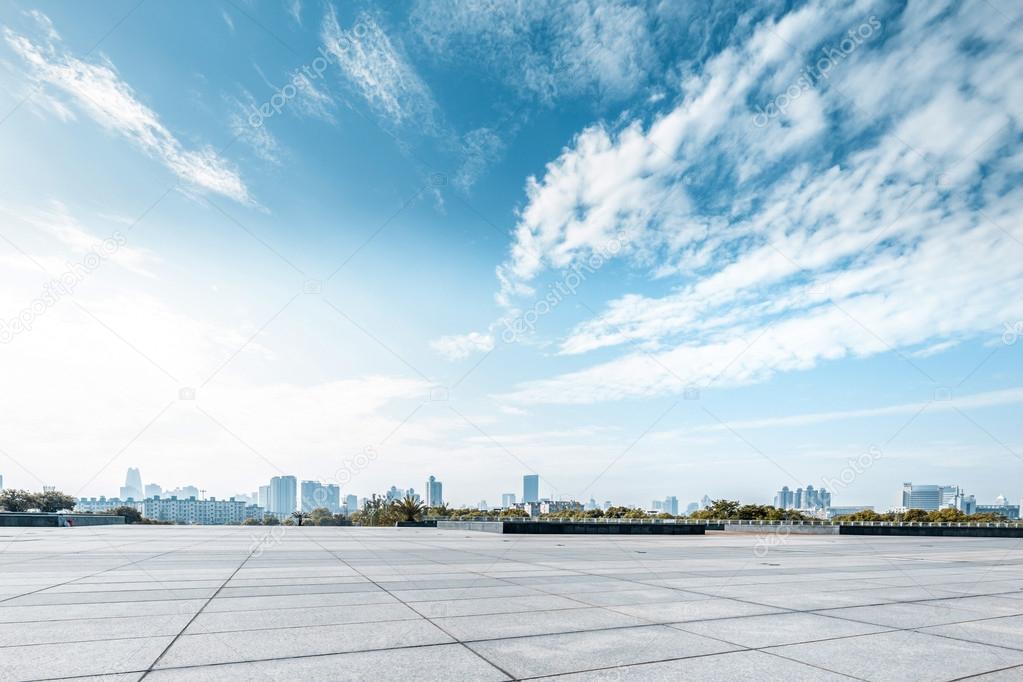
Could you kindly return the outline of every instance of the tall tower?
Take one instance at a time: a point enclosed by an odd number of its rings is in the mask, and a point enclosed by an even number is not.
[[[531,474],[523,476],[523,502],[539,502],[539,476],[536,474]]]
[[[425,489],[426,498],[425,503],[427,507],[434,507],[443,506],[443,502],[442,483],[436,479],[432,474],[425,484]]]
[[[131,498],[135,500],[141,500],[145,497],[140,472],[138,468],[129,468],[126,475],[125,484],[120,490],[120,498],[123,499]]]

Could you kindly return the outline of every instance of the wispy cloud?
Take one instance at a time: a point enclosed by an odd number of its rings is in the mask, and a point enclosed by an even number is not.
[[[55,88],[100,125],[127,138],[150,156],[158,160],[189,185],[223,195],[242,203],[253,203],[248,191],[236,170],[211,148],[187,149],[168,129],[153,110],[139,101],[130,85],[121,79],[112,62],[92,63],[78,59],[64,49],[55,30],[49,33],[41,45],[6,28],[3,33],[7,43],[28,65],[30,78],[39,84]],[[64,113],[61,118],[69,118],[67,107],[51,93],[43,93],[53,110]]]
[[[500,300],[514,301],[545,271],[583,260],[615,233],[625,233],[629,246],[621,252],[647,277],[675,283],[666,295],[627,294],[609,302],[603,312],[577,326],[561,343],[561,353],[573,355],[616,346],[626,348],[618,358],[579,371],[520,385],[509,397],[522,402],[590,402],[682,392],[690,384],[734,385],[763,380],[777,372],[807,369],[824,361],[926,346],[939,353],[948,341],[999,330],[1003,321],[1023,316],[1023,276],[1017,264],[1023,245],[1023,193],[1010,179],[1018,167],[1023,101],[998,85],[1023,77],[1010,22],[989,6],[951,9],[933,23],[892,20],[885,26],[864,7],[808,5],[776,19],[764,20],[751,34],[722,50],[684,84],[685,99],[651,122],[633,120],[615,128],[602,123],[585,129],[541,177],[530,180],[508,260],[499,267]],[[788,91],[829,48],[844,50],[828,77],[803,90],[777,117],[758,117],[756,105]],[[859,43],[844,44],[847,29],[857,34]]]
[[[342,29],[332,6],[328,6],[321,30],[322,40],[328,51],[333,55],[346,78],[374,111],[383,116],[393,125],[413,124],[427,130],[434,128],[437,107],[430,89],[405,57],[399,44],[390,38],[373,16],[367,13],[360,14],[351,28]]]

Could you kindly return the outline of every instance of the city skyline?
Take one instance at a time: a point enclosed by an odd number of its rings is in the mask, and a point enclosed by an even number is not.
[[[100,2],[0,5],[0,275],[0,374],[13,389],[0,394],[0,467],[7,488],[57,487],[79,497],[119,492],[129,465],[164,485],[196,485],[223,498],[288,475],[370,493],[442,479],[445,496],[471,506],[520,489],[523,474],[537,474],[542,496],[644,504],[673,495],[683,506],[706,495],[768,504],[780,486],[827,488],[835,506],[890,506],[902,481],[955,482],[979,500],[1020,496],[1023,452],[1023,270],[1022,103],[1017,4],[635,3],[458,5],[420,0],[371,7],[337,3],[238,5]]]

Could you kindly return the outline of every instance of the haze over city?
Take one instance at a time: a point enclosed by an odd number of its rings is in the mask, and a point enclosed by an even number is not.
[[[116,496],[130,466],[169,490],[190,484],[217,498],[254,491],[281,474],[330,483],[360,497],[441,479],[447,500],[470,506],[521,490],[522,475],[539,474],[541,496],[642,505],[674,495],[684,505],[708,496],[769,504],[782,486],[828,488],[834,505],[898,506],[904,482],[960,486],[985,504],[1000,495],[1019,503],[1023,452],[1023,255],[1021,7],[1015,3],[555,3],[132,2],[10,3],[0,6],[0,377],[0,470],[5,488],[55,487],[79,497]]]

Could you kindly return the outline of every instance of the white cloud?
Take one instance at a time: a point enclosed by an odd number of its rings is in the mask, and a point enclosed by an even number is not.
[[[1023,77],[1023,63],[1004,54],[1018,54],[1020,40],[991,8],[954,12],[937,26],[889,26],[883,51],[866,42],[835,66],[828,78],[793,101],[784,114],[757,126],[751,104],[785,91],[836,25],[836,16],[813,4],[756,27],[746,41],[725,48],[684,84],[685,98],[672,110],[646,124],[635,120],[616,131],[603,124],[588,127],[539,177],[530,179],[508,260],[499,267],[499,301],[510,305],[547,268],[562,268],[590,254],[615,231],[624,232],[630,245],[622,252],[653,277],[675,279],[675,289],[661,296],[628,294],[610,302],[602,313],[576,327],[561,344],[561,353],[576,354],[619,345],[638,344],[617,359],[557,377],[524,383],[506,397],[521,402],[589,402],[681,392],[689,385],[731,385],[764,380],[775,372],[807,369],[823,361],[925,345],[940,350],[947,341],[999,330],[1002,321],[1023,316],[1023,273],[1017,268],[1023,236],[1023,192],[1007,180],[1017,166],[1008,151],[1019,147],[1009,131],[1020,127],[1023,106],[1012,89],[999,91],[975,80],[978,73],[999,84]],[[853,5],[837,19],[837,26],[871,25],[869,8]],[[982,34],[990,49],[964,56],[960,47]],[[829,155],[844,146],[850,150],[833,161]],[[965,97],[970,87],[984,96]]]
[[[154,111],[138,100],[132,88],[122,80],[111,63],[91,63],[78,59],[62,49],[60,43],[51,35],[44,45],[38,45],[6,28],[3,33],[9,46],[28,63],[31,78],[38,83],[54,87],[68,97],[81,110],[106,129],[124,136],[150,156],[160,161],[176,175],[193,186],[229,197],[241,203],[252,203],[247,188],[237,172],[211,148],[186,149],[161,121]],[[55,96],[47,96],[50,105],[65,121],[68,117],[66,108]]]
[[[427,130],[435,128],[436,105],[429,88],[403,54],[401,46],[389,37],[369,13],[361,13],[350,29],[341,29],[333,6],[329,6],[320,31],[325,48],[333,55],[346,78],[373,109],[396,126],[412,124]]]
[[[424,0],[413,9],[411,20],[421,43],[441,59],[469,59],[498,73],[509,86],[549,104],[566,95],[573,96],[595,92],[604,98],[621,99],[633,93],[642,86],[656,62],[649,20],[643,8],[611,0],[568,2],[516,2],[512,0],[483,3]]]
[[[287,10],[289,15],[296,24],[300,26],[302,25],[302,19],[301,15],[302,11],[302,5],[301,0],[291,0],[287,5]]]
[[[471,332],[463,335],[444,336],[431,342],[432,347],[450,360],[455,360],[463,358],[478,352],[489,352],[494,348],[495,340],[493,336],[488,333]]]

